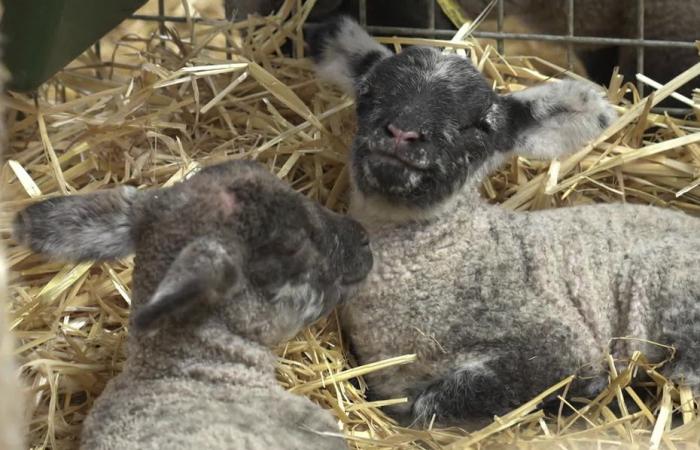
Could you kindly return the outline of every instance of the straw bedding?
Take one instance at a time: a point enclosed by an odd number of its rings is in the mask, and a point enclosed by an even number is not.
[[[10,238],[11,214],[35,200],[58,194],[82,193],[125,183],[142,187],[173,185],[201,166],[231,159],[257,159],[301,192],[333,209],[344,210],[348,183],[345,165],[354,125],[352,100],[330,87],[316,83],[308,59],[284,56],[279,47],[288,39],[295,55],[304,55],[301,26],[313,3],[287,0],[278,15],[232,24],[218,21],[191,22],[160,37],[153,34],[129,35],[102,53],[102,61],[90,50],[44,86],[36,98],[11,92],[6,96],[10,141],[0,175],[3,198],[0,220],[0,238],[6,247],[11,302],[10,325],[18,340],[16,352],[30,397],[28,440],[32,448],[76,448],[81,424],[95,398],[123,365],[133,262],[68,264],[48,261],[14,244]],[[618,374],[611,363],[610,387],[596,399],[571,399],[566,395],[568,378],[542,395],[557,394],[561,400],[560,413],[547,415],[536,408],[542,396],[472,433],[457,429],[423,431],[399,428],[381,412],[381,407],[403,399],[366,402],[362,374],[394,364],[410,364],[414,355],[403,355],[371,366],[354,367],[334,315],[281,346],[278,379],[284,386],[332,410],[352,446],[359,448],[649,448],[700,448],[700,424],[693,392],[671,384],[657,372],[662,361],[647,361],[642,354],[629,355],[628,368]],[[700,215],[700,108],[681,119],[651,112],[651,108],[700,71],[700,63],[641,101],[632,83],[613,75],[608,91],[622,115],[599,140],[563,161],[541,162],[516,158],[483,184],[484,196],[510,209],[530,210],[596,202],[631,202],[653,204]],[[471,40],[466,26],[452,42],[396,37],[380,39],[400,50],[403,45],[431,45],[468,55],[499,91],[513,91],[547,79],[547,73],[564,71],[545,61],[526,57],[500,57],[493,47]],[[648,379],[632,389],[629,382],[645,373]]]

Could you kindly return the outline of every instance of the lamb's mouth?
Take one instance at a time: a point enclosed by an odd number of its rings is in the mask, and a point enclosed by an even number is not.
[[[368,157],[373,160],[389,165],[402,167],[410,170],[423,172],[429,169],[426,165],[417,163],[409,158],[398,153],[383,151],[375,151],[370,153]]]

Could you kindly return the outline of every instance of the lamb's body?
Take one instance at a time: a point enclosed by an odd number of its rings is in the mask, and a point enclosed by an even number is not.
[[[274,375],[276,359],[269,349],[230,334],[222,324],[220,329],[209,325],[204,332],[184,330],[182,335],[154,337],[142,343],[131,340],[129,363],[121,374],[111,381],[94,406],[84,426],[81,446],[86,449],[134,449],[137,442],[139,449],[172,449],[176,448],[237,449],[334,449],[345,448],[342,437],[332,438],[340,432],[331,415],[304,397],[289,393],[280,387]],[[163,349],[175,349],[170,355]],[[135,421],[134,416],[147,419]]]
[[[627,205],[601,205],[565,208],[531,213],[511,212],[484,202],[477,193],[467,189],[458,203],[427,223],[377,226],[371,233],[376,264],[368,283],[356,300],[344,308],[344,323],[360,364],[408,353],[417,353],[420,362],[369,376],[373,392],[383,398],[409,396],[410,402],[397,410],[405,414],[416,400],[414,415],[438,413],[438,419],[450,421],[453,411],[472,412],[485,411],[494,412],[520,404],[579,368],[587,365],[584,375],[600,375],[611,338],[628,336],[676,345],[681,349],[674,367],[679,375],[696,375],[687,381],[698,384],[699,355],[682,351],[700,346],[700,332],[675,334],[679,321],[700,324],[700,221],[687,215],[651,207]],[[489,393],[458,409],[437,411],[424,403],[430,400],[430,383],[457,375],[464,377],[463,387]],[[649,357],[658,357],[659,347],[643,346],[637,341],[621,341],[643,349]],[[498,392],[507,394],[510,398],[498,398]],[[630,356],[627,347],[620,355]],[[466,400],[459,395],[454,402]]]

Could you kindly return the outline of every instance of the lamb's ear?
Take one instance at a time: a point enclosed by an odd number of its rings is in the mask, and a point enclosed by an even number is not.
[[[17,215],[13,224],[14,239],[35,251],[57,258],[76,261],[113,259],[126,256],[133,252],[132,225],[132,205],[139,193],[134,187],[121,187],[84,195],[65,196],[48,199],[31,205]]]
[[[506,141],[515,153],[525,157],[548,159],[559,157],[574,152],[598,136],[616,117],[616,113],[611,104],[607,101],[601,88],[589,82],[568,80],[559,82],[551,82],[501,97],[494,105],[489,113],[487,121],[493,123],[500,133],[507,135]]]
[[[182,249],[159,284],[155,292],[146,304],[136,308],[132,321],[132,326],[135,332],[147,332],[155,329],[162,319],[176,313],[189,309],[201,300],[202,295],[208,292],[224,293],[239,289],[242,284],[241,258],[227,250],[218,242],[209,238],[200,238],[190,243]]]
[[[348,92],[354,94],[362,78],[376,62],[391,55],[390,51],[375,41],[359,24],[349,17],[341,16],[309,30],[309,46],[319,77],[327,81],[335,83]]]

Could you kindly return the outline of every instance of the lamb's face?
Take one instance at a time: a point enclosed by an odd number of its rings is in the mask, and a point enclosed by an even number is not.
[[[356,89],[357,103],[358,130],[353,146],[352,165],[353,177],[358,189],[365,195],[380,195],[392,201],[412,206],[427,206],[445,199],[463,184],[469,175],[480,167],[492,151],[488,111],[496,96],[480,75],[468,61],[455,55],[444,55],[435,49],[414,47],[393,56],[379,60],[358,84]]]
[[[219,317],[235,332],[268,343],[297,332],[300,327],[317,319],[348,297],[353,288],[366,277],[373,263],[366,231],[352,219],[333,213],[295,192],[258,164],[238,162],[206,168],[184,182],[167,189],[144,191],[122,188],[83,196],[61,197],[32,205],[20,214],[16,223],[16,235],[35,250],[70,259],[106,259],[124,255],[135,249],[134,296],[134,329],[151,329],[165,318],[174,316],[180,326],[188,325],[190,316],[201,320],[212,315]]]
[[[391,219],[440,210],[432,207],[445,202],[464,185],[478,183],[511,152],[527,157],[550,158],[571,153],[596,136],[612,122],[616,115],[601,89],[587,82],[566,80],[544,84],[510,94],[498,95],[467,58],[429,48],[411,47],[395,55],[371,37],[353,20],[341,17],[319,26],[309,34],[309,45],[319,76],[334,83],[355,95],[357,103],[358,129],[353,148],[351,164],[357,214]]]
[[[206,168],[187,181],[166,190],[155,191],[140,202],[137,209],[140,216],[136,230],[137,256],[145,267],[157,267],[161,259],[172,260],[185,247],[202,238],[218,242],[229,255],[240,254],[244,261],[242,267],[245,278],[256,287],[274,288],[285,283],[296,284],[306,280],[317,279],[321,290],[333,285],[352,284],[364,278],[371,265],[368,238],[363,228],[352,219],[334,213],[293,191],[260,165],[240,162]]]
[[[206,279],[208,300],[215,305],[206,313],[221,315],[238,334],[250,333],[261,339],[264,333],[273,334],[279,311],[272,313],[282,302],[289,304],[281,319],[286,323],[294,315],[304,324],[313,322],[346,298],[356,285],[364,279],[373,265],[367,234],[361,226],[350,218],[333,213],[295,192],[258,164],[238,162],[206,168],[185,182],[166,190],[156,191],[142,200],[136,209],[139,215],[135,232],[137,273],[134,282],[145,289],[136,296],[151,300],[173,277],[179,280],[190,277],[194,286],[186,285],[185,291],[203,291],[198,284]],[[206,268],[201,276],[190,276],[199,267]],[[178,262],[184,258],[182,269],[187,275],[179,275]],[[142,315],[148,323],[151,317]],[[198,267],[193,269],[193,260]]]

